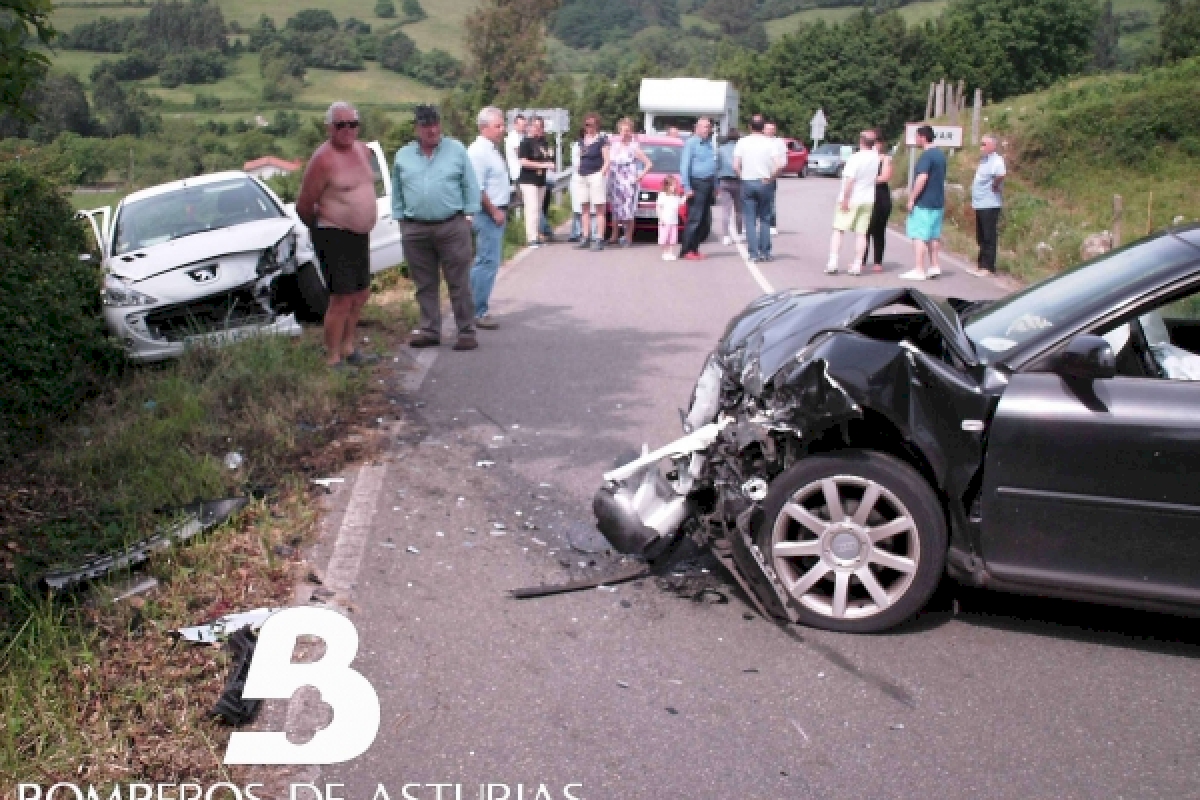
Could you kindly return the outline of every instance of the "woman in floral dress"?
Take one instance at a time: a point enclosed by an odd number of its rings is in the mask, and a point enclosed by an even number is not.
[[[652,168],[652,163],[641,149],[634,136],[634,127],[630,118],[622,118],[617,125],[618,137],[610,142],[608,196],[613,222],[609,242],[616,244],[619,230],[623,226],[624,234],[620,240],[623,246],[628,246],[632,240],[634,215],[637,206],[640,180]]]

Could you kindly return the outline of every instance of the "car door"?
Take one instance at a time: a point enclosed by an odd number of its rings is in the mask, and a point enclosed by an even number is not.
[[[802,173],[807,163],[807,152],[803,144],[796,140],[789,140],[787,143],[787,163],[786,172],[791,173],[798,174]]]
[[[107,267],[108,257],[108,243],[110,239],[111,207],[107,206],[99,208],[77,212],[77,218],[87,218],[101,256],[102,262]]]
[[[1152,304],[1096,333],[1108,339],[1117,356],[1117,376],[1085,382],[1048,372],[1015,373],[1002,396],[988,434],[982,505],[982,551],[989,570],[999,578],[1026,583],[1075,587],[1089,592],[1200,605],[1200,353],[1186,350],[1200,316],[1200,291],[1157,308]],[[1194,308],[1196,320],[1162,319],[1161,310]],[[1161,336],[1173,336],[1176,344],[1154,346],[1144,331],[1161,327]]]
[[[392,217],[392,187],[391,174],[386,156],[378,142],[371,142],[367,144],[372,157],[372,167],[375,177],[375,188],[377,200],[377,217],[375,225],[370,234],[371,264],[372,273],[395,266],[403,261],[402,241],[399,223]]]

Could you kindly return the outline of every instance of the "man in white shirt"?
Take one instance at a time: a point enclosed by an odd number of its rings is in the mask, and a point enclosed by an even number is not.
[[[507,135],[505,139],[505,156],[511,183],[515,183],[521,170],[521,165],[517,152],[521,142],[526,137],[526,117],[522,114],[518,113],[514,119],[514,128]]]
[[[481,187],[482,210],[472,218],[472,226],[475,234],[476,256],[470,275],[470,279],[476,327],[484,330],[499,327],[489,312],[489,300],[502,258],[504,234],[511,191],[508,163],[497,147],[504,141],[505,119],[502,109],[490,106],[480,110],[477,120],[479,135],[466,151]]]
[[[782,165],[786,167],[787,155],[787,146],[783,139],[777,136],[777,124],[772,121],[765,121],[764,126],[764,135],[771,139],[776,145],[776,154]],[[770,220],[770,232],[772,236],[778,235],[777,224],[777,183],[774,183],[775,193],[772,199],[772,210]]]
[[[832,275],[838,271],[837,263],[844,233],[853,230],[855,234],[855,256],[847,270],[850,275],[859,275],[867,244],[867,233],[871,218],[875,196],[875,186],[880,166],[879,156],[875,149],[875,135],[868,131],[860,134],[858,151],[849,157],[843,168],[841,189],[834,217],[829,259],[825,272]]]
[[[751,134],[740,139],[734,149],[734,167],[740,177],[743,195],[743,211],[746,229],[748,257],[752,261],[771,261],[770,216],[772,212],[776,178],[785,164],[779,159],[777,146],[773,140],[764,135],[765,124],[761,115],[755,115],[750,122]]]

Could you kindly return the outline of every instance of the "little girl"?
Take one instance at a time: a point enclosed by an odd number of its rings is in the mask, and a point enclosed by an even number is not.
[[[659,192],[656,204],[659,234],[659,244],[663,247],[662,256],[663,261],[671,261],[676,260],[674,248],[678,241],[678,235],[680,219],[680,208],[684,200],[679,191],[679,180],[672,175],[665,178],[662,190]]]

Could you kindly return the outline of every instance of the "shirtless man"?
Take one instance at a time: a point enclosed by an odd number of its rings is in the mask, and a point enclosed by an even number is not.
[[[329,139],[317,148],[306,168],[296,206],[297,213],[310,229],[315,247],[326,270],[329,282],[330,300],[324,319],[324,339],[328,364],[333,367],[344,361],[356,367],[365,361],[355,348],[355,332],[361,310],[369,298],[371,277],[369,235],[375,223],[377,209],[370,151],[357,138],[359,122],[357,110],[346,102],[332,103],[324,118]]]

